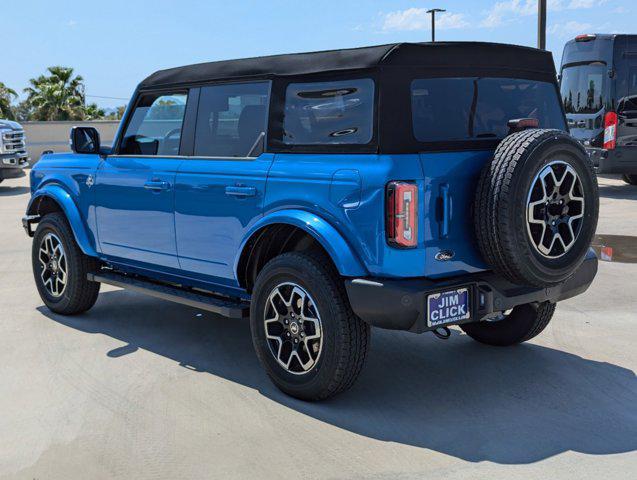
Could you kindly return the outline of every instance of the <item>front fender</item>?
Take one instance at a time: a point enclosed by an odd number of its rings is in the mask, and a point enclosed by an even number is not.
[[[235,274],[237,274],[238,264],[245,247],[249,240],[263,228],[275,224],[287,224],[295,226],[305,231],[316,239],[329,254],[340,274],[344,276],[367,276],[367,271],[354,251],[339,232],[328,222],[315,214],[306,211],[289,209],[277,211],[267,215],[254,224],[245,237],[241,245],[237,259],[234,266]]]
[[[46,184],[40,188],[32,195],[27,208],[27,214],[32,215],[37,214],[37,208],[43,197],[48,197],[55,201],[61,208],[67,219],[73,232],[76,241],[83,253],[89,256],[97,257],[98,255],[93,244],[95,243],[91,241],[92,235],[89,237],[88,230],[72,197],[63,187],[55,184]]]

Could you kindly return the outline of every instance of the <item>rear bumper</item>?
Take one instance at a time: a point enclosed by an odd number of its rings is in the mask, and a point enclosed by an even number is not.
[[[637,148],[627,147],[619,147],[613,150],[609,150],[598,148],[586,147],[587,152],[596,172],[600,174],[637,174]]]
[[[436,329],[428,327],[426,316],[426,301],[429,294],[461,287],[468,287],[471,295],[471,318],[460,324],[479,320],[495,312],[504,311],[523,304],[547,301],[555,302],[567,299],[584,292],[591,284],[597,272],[598,262],[594,251],[590,249],[583,263],[568,280],[556,286],[548,288],[527,287],[513,284],[491,272],[474,274],[448,280],[414,279],[401,280],[385,279],[348,279],[345,283],[350,303],[354,312],[368,324],[382,328],[408,331],[419,333]]]

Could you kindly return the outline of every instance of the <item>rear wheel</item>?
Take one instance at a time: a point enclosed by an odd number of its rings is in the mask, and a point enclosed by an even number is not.
[[[622,178],[627,184],[633,185],[637,185],[637,174],[624,174],[623,173]]]
[[[320,254],[292,252],[281,255],[268,262],[259,274],[254,287],[250,318],[253,342],[258,358],[277,387],[289,395],[305,400],[322,400],[348,389],[357,378],[365,361],[371,328],[354,314],[349,304],[341,278],[329,260]]]
[[[37,288],[41,298],[47,307],[54,312],[65,315],[71,315],[81,313],[91,308],[95,303],[99,294],[100,284],[87,280],[87,274],[96,271],[100,263],[95,259],[84,254],[77,244],[66,218],[60,213],[52,213],[44,217],[39,223],[34,236],[32,250],[32,267]]]
[[[542,332],[550,322],[556,309],[556,304],[547,302],[536,304],[526,304],[515,307],[508,313],[503,313],[494,319],[460,325],[461,329],[469,336],[480,343],[497,346],[508,346],[528,341]]]

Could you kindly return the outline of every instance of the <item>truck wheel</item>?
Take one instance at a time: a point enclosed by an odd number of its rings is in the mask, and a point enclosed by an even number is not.
[[[588,250],[597,226],[599,204],[597,179],[582,147],[566,133],[558,130],[531,129],[511,134],[500,143],[491,162],[486,164],[479,179],[474,205],[474,221],[479,248],[486,262],[498,273],[513,283],[544,287],[557,284],[568,278],[581,264]]]
[[[370,334],[370,327],[354,314],[349,304],[342,281],[331,262],[321,254],[290,252],[276,257],[266,264],[259,274],[254,287],[250,315],[252,337],[257,356],[275,385],[284,392],[299,399],[312,401],[326,399],[349,388],[359,375],[366,357]]]
[[[632,185],[637,185],[637,174],[623,174],[622,177],[625,183]]]
[[[556,303],[545,302],[537,304],[528,304],[517,306],[507,314],[502,314],[502,318],[492,321],[484,321],[460,325],[461,329],[469,336],[480,343],[496,346],[508,346],[524,342],[533,338],[543,331],[552,318],[556,308]]]
[[[41,298],[47,307],[53,312],[64,315],[72,315],[81,313],[90,309],[95,303],[99,294],[100,284],[87,280],[87,273],[96,271],[99,267],[99,262],[95,259],[84,254],[76,243],[70,227],[64,215],[60,213],[52,213],[44,217],[39,223],[35,233],[32,248],[32,267],[37,288]]]

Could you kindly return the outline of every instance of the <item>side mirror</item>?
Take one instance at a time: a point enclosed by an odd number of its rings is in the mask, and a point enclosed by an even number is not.
[[[99,154],[100,150],[100,139],[98,131],[93,127],[72,127],[70,134],[70,147],[73,152],[79,154]]]

